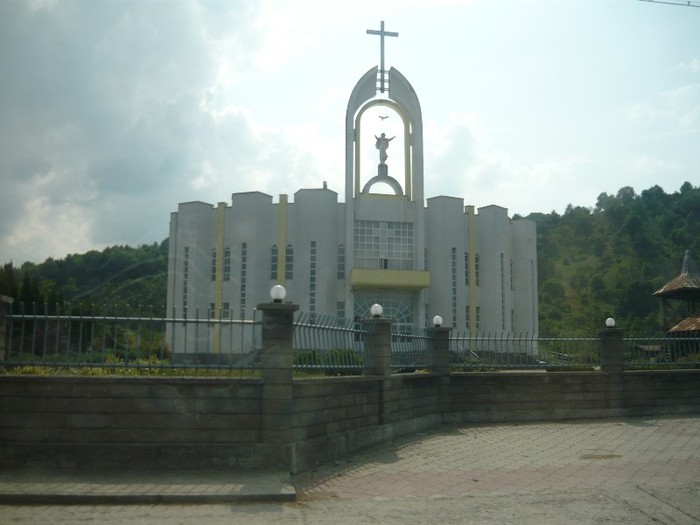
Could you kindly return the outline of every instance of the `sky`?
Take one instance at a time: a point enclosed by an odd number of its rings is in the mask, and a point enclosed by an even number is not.
[[[167,238],[170,216],[182,201],[229,202],[233,192],[261,191],[274,197],[327,184],[344,203],[344,122],[348,98],[359,77],[380,62],[379,38],[365,33],[385,22],[385,29],[400,34],[385,41],[385,68],[397,68],[413,86],[421,104],[424,128],[426,198],[441,195],[463,198],[465,205],[506,207],[510,216],[565,211],[568,205],[594,207],[601,192],[613,195],[629,185],[638,193],[657,184],[668,193],[677,192],[685,181],[697,186],[700,179],[700,8],[632,0],[355,0],[351,1],[285,0],[74,0],[0,0],[0,263],[36,262],[114,245],[150,244]],[[388,165],[394,160],[390,143]]]

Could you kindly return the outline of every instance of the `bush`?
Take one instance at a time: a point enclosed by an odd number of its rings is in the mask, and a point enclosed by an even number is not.
[[[361,375],[363,368],[363,360],[360,353],[351,349],[334,349],[326,350],[307,349],[296,352],[293,358],[293,366],[298,369],[302,369],[313,370],[324,375]]]

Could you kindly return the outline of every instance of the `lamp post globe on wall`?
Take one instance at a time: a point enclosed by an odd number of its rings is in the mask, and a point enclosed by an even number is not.
[[[278,284],[273,286],[270,291],[270,297],[274,303],[282,303],[286,297],[286,290],[284,286]]]
[[[383,313],[383,309],[381,305],[377,303],[375,303],[371,306],[370,311],[370,313],[373,318],[377,318],[381,317]]]

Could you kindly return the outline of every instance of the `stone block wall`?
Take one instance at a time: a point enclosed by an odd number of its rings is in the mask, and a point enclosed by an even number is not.
[[[600,372],[570,372],[552,373],[523,372],[519,373],[468,373],[452,374],[450,384],[450,419],[454,421],[471,422],[533,421],[542,420],[621,416],[618,397],[615,393],[611,376]]]
[[[292,472],[300,472],[394,437],[439,424],[442,420],[438,403],[439,395],[439,377],[433,374],[394,375],[389,378],[374,376],[295,380],[294,385],[294,441],[292,447]]]
[[[445,422],[474,423],[693,413],[700,413],[700,370],[623,371],[621,333],[611,329],[601,336],[606,359],[601,363],[602,371],[564,372],[449,373],[446,329],[435,329],[432,342],[437,362],[432,373],[391,374],[390,322],[375,319],[365,347],[370,365],[363,376],[294,379],[292,372],[292,321],[295,305],[275,304],[258,306],[263,312],[262,375],[261,379],[174,377],[53,377],[0,375],[0,467],[138,468],[276,468],[296,473],[351,454],[363,448]]]
[[[274,463],[278,452],[260,445],[262,384],[260,380],[232,380],[209,378],[71,377],[7,376],[0,378],[0,456],[1,464],[17,466],[47,466],[85,468],[138,467],[145,465],[155,468],[188,468],[222,466],[252,467],[262,462]],[[281,457],[278,462],[283,464],[287,458]]]
[[[294,442],[302,441],[324,436],[346,432],[379,424],[379,380],[375,378],[355,377],[337,377],[335,378],[303,379],[294,381]]]
[[[261,379],[78,377],[0,376],[0,465],[7,467],[133,468],[276,468],[298,473],[392,438],[438,425],[442,422],[475,423],[700,413],[700,370],[665,371],[624,372],[621,383],[612,375],[601,372],[458,373],[449,376],[449,403],[439,402],[443,377],[433,374],[295,379],[293,385],[292,440],[287,443],[270,443],[262,439],[264,389]]]
[[[392,377],[389,399],[386,409],[393,415],[392,420],[397,421],[415,419],[433,415],[439,411],[439,393],[440,377],[435,374],[417,374],[396,375]]]
[[[700,370],[668,370],[662,371],[657,370],[653,371],[626,371],[623,379],[626,414],[631,416],[642,415],[656,415],[696,413],[700,411]]]
[[[539,421],[563,419],[617,417],[700,413],[700,370],[655,370],[642,372],[628,371],[618,375],[601,372],[556,372],[544,373],[530,372],[508,373],[464,373],[452,374],[450,378],[450,409],[445,420],[456,422],[475,422]]]

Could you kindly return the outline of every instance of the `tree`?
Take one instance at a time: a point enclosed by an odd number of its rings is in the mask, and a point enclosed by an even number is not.
[[[4,265],[0,270],[0,295],[4,295],[9,297],[16,301],[19,299],[19,286],[17,280],[17,273],[13,266],[12,262],[4,264]]]

